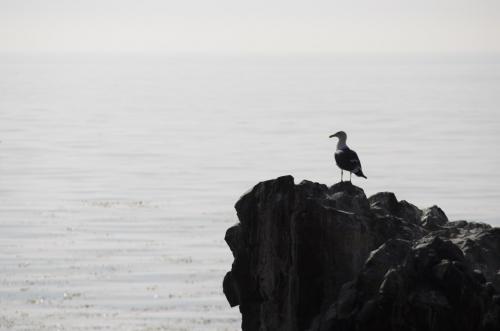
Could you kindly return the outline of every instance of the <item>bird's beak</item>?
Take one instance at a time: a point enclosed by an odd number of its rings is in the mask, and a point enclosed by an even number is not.
[[[328,138],[337,137],[336,134],[333,134],[329,136],[330,137]]]

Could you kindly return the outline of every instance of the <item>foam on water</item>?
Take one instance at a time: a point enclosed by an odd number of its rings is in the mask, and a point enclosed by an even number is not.
[[[421,207],[439,204],[451,219],[470,219],[500,225],[499,187],[500,143],[500,58],[492,56],[395,56],[181,57],[114,55],[4,55],[0,57],[0,250],[1,281],[0,327],[16,329],[209,330],[238,330],[240,321],[238,310],[229,308],[221,292],[221,280],[233,259],[223,240],[225,229],[236,221],[232,204],[257,181],[292,173],[297,182],[304,178],[333,185],[341,175],[333,163],[335,141],[327,136],[342,129],[348,133],[348,144],[359,153],[368,180],[354,179],[369,194],[386,190]]]

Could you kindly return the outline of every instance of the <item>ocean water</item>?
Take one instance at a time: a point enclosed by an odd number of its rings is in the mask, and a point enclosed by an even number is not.
[[[230,309],[221,292],[221,282],[233,259],[223,240],[225,230],[237,221],[233,206],[237,199],[257,182],[291,173],[297,182],[306,179],[330,185],[340,180],[340,172],[333,163],[335,141],[327,136],[342,129],[348,133],[348,146],[357,151],[368,179],[352,179],[369,195],[386,190],[421,207],[438,204],[452,220],[464,219],[500,225],[500,55],[420,55],[216,56],[108,55],[84,54],[3,54],[0,63],[0,329],[25,330],[239,330],[240,318],[237,308]]]

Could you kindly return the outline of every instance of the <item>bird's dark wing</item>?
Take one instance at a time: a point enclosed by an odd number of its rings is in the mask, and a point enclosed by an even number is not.
[[[342,149],[344,150],[340,150],[336,151],[335,155],[335,159],[337,164],[341,169],[355,173],[361,169],[361,164],[359,159],[355,151],[348,149]]]

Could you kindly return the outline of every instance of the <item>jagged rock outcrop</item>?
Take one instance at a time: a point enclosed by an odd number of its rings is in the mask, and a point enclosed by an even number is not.
[[[362,190],[347,181],[330,186],[305,181],[295,186],[292,176],[286,176],[260,183],[238,201],[236,207],[240,222],[227,230],[225,239],[234,255],[234,262],[223,283],[224,292],[231,306],[239,305],[242,316],[242,330],[302,331],[357,330],[439,331],[500,330],[500,229],[485,224],[462,221],[449,222],[444,212],[437,206],[422,210],[405,201],[398,201],[393,193],[383,192],[367,198]]]

